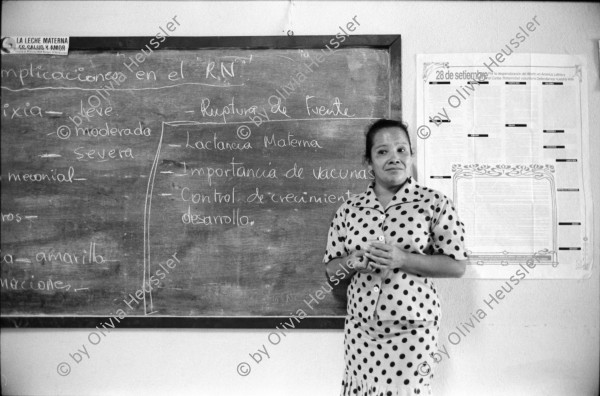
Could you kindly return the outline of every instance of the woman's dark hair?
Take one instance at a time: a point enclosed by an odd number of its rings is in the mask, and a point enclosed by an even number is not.
[[[371,161],[371,151],[373,144],[374,139],[377,132],[385,128],[395,127],[399,128],[405,132],[409,143],[410,154],[412,155],[412,148],[409,135],[408,128],[406,124],[402,122],[397,120],[383,119],[379,119],[374,123],[370,126],[366,133],[366,138],[365,140],[366,144],[364,156],[364,161],[369,164]]]

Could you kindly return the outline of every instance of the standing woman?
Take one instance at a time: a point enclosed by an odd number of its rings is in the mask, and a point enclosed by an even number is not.
[[[399,121],[382,119],[372,124],[366,135],[365,160],[375,179],[365,192],[352,197],[338,209],[330,227],[324,260],[330,281],[341,265],[352,274],[346,279],[348,304],[345,325],[345,372],[342,384],[342,395],[431,395],[430,384],[434,362],[431,354],[437,351],[437,340],[441,313],[435,286],[429,277],[461,277],[465,270],[464,225],[459,219],[451,200],[441,193],[418,184],[409,175],[413,158],[407,126]]]

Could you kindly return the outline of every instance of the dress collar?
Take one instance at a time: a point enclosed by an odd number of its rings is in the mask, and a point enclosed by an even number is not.
[[[388,205],[388,207],[411,202],[420,201],[423,197],[420,191],[420,187],[413,179],[410,175],[405,182],[393,197]],[[384,213],[384,209],[379,201],[374,190],[375,182],[373,181],[365,192],[357,195],[352,199],[351,205],[355,207],[359,207],[376,209]]]

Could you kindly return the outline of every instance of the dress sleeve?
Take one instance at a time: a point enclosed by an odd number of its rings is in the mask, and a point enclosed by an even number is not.
[[[460,220],[457,212],[452,201],[445,196],[442,196],[435,211],[432,226],[432,235],[434,248],[434,252],[446,255],[456,260],[465,260],[468,258],[464,244],[464,236],[465,234],[464,225]]]
[[[335,258],[346,256],[349,253],[345,247],[346,233],[346,223],[345,221],[348,205],[345,203],[338,209],[331,223],[328,234],[326,251],[323,260],[325,264]]]

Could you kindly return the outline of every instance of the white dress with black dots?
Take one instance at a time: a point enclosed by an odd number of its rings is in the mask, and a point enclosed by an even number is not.
[[[431,395],[430,382],[433,376],[434,362],[430,354],[437,351],[437,340],[441,313],[435,286],[428,278],[403,272],[399,269],[395,269],[384,277],[379,270],[370,274],[355,273],[351,280],[347,292],[347,316],[345,322],[345,371],[342,383],[342,395]],[[451,200],[440,192],[418,185],[410,176],[384,209],[378,200],[372,183],[366,192],[353,196],[338,209],[330,227],[324,262],[328,262],[334,258],[347,256],[357,250],[365,250],[369,241],[378,241],[395,244],[405,251],[424,255],[443,254],[458,260],[468,259],[464,245],[464,225],[459,219]]]

